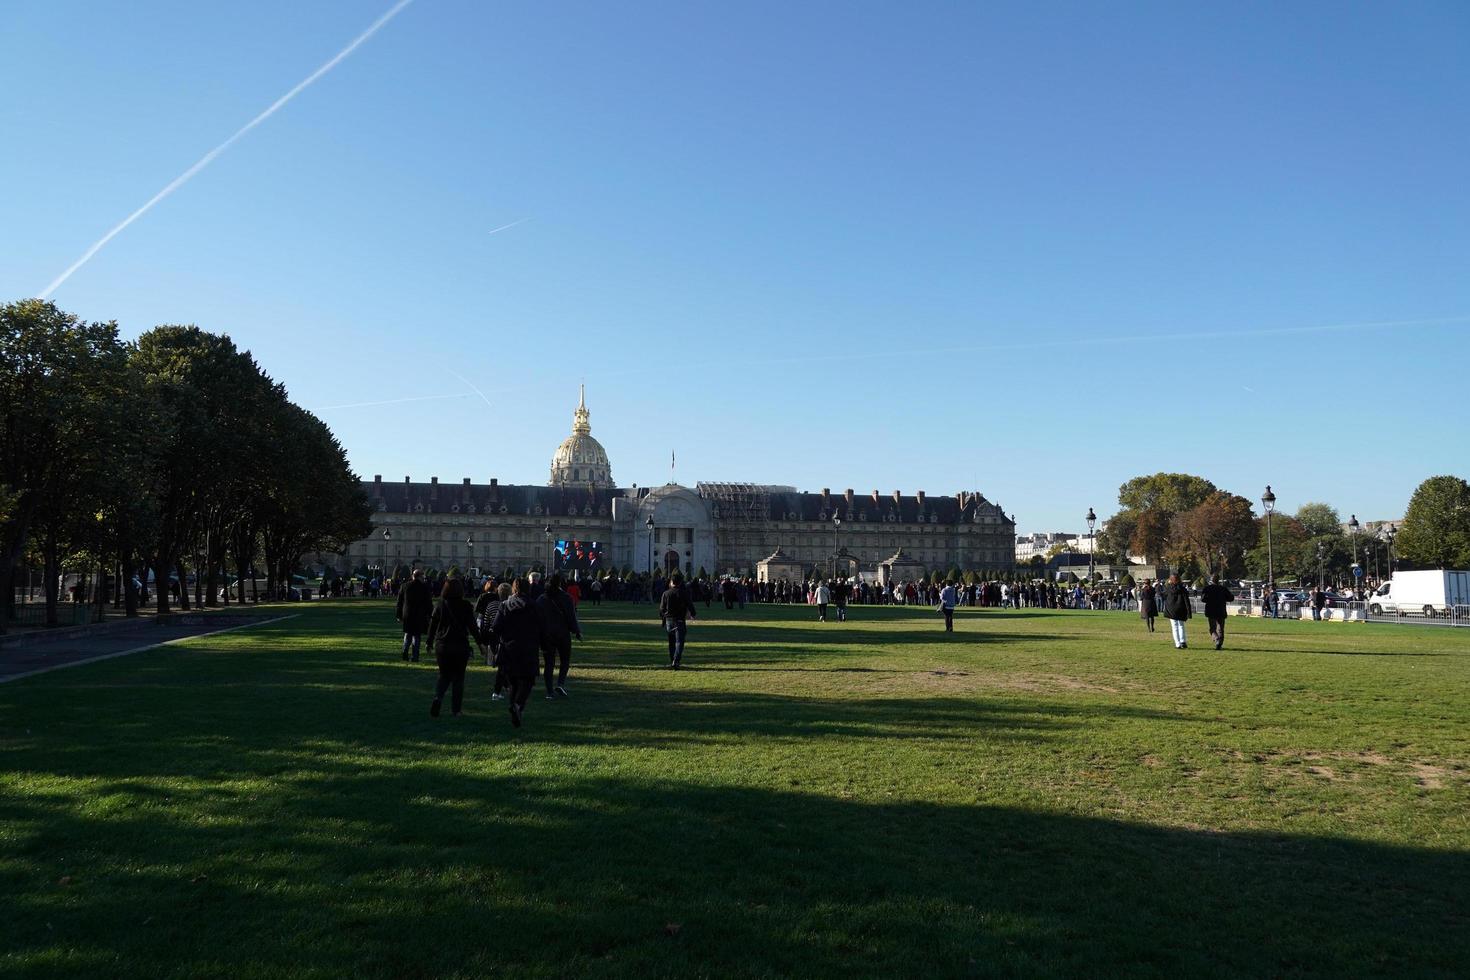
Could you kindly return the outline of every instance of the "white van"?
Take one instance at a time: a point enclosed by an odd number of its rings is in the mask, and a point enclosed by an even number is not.
[[[1369,597],[1369,611],[1372,615],[1395,614],[1399,615],[1420,614],[1429,617],[1447,614],[1449,607],[1470,605],[1470,571],[1440,570],[1398,571]]]

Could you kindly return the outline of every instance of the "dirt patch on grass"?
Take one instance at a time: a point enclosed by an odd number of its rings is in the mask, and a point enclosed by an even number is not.
[[[1379,752],[1330,752],[1312,751],[1292,752],[1273,750],[1246,754],[1236,750],[1226,750],[1221,754],[1230,760],[1262,766],[1266,772],[1275,775],[1298,777],[1310,776],[1330,781],[1355,781],[1375,769],[1388,769],[1412,778],[1417,785],[1425,789],[1442,789],[1448,783],[1460,778],[1470,781],[1465,765],[1455,763],[1433,763],[1420,760],[1398,760]]]
[[[1449,771],[1443,767],[1421,762],[1413,762],[1408,765],[1417,784],[1426,789],[1439,789],[1443,788],[1445,780],[1449,775]]]

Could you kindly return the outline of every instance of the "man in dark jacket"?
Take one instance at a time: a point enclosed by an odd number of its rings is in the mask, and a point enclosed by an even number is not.
[[[491,620],[489,631],[493,639],[499,646],[498,662],[504,669],[511,689],[510,710],[512,725],[520,728],[524,710],[536,678],[543,633],[542,619],[526,598],[531,588],[525,578],[516,578],[512,586],[512,595],[501,604]]]
[[[1173,638],[1176,649],[1187,649],[1185,622],[1192,616],[1192,611],[1188,589],[1181,581],[1178,574],[1171,574],[1163,591],[1164,600],[1163,605],[1164,616],[1171,621]]]
[[[542,621],[542,644],[544,659],[544,676],[547,700],[568,696],[565,686],[569,668],[572,635],[580,641],[582,637],[573,602],[569,594],[565,591],[562,577],[559,573],[551,576],[543,594],[536,599],[535,608]],[[553,666],[558,666],[557,681],[553,689]]]
[[[410,579],[399,592],[396,607],[396,616],[402,625],[403,632],[402,659],[419,662],[421,638],[427,629],[433,610],[433,598],[430,588],[424,580],[422,569],[414,568]],[[410,645],[413,653],[410,658]]]
[[[1227,604],[1235,598],[1234,594],[1221,583],[1219,575],[1214,575],[1210,583],[1202,590],[1201,595],[1211,634],[1216,650],[1220,650],[1224,644]]]
[[[687,621],[696,617],[694,606],[688,592],[684,587],[682,573],[674,572],[669,581],[669,586],[662,595],[659,604],[659,613],[668,637],[670,668],[680,669],[687,631]]]

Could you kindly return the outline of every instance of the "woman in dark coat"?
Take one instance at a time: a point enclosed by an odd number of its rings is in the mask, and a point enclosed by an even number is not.
[[[443,694],[452,687],[452,712],[456,717],[461,714],[465,682],[465,672],[470,656],[471,639],[476,635],[474,609],[464,597],[461,580],[456,577],[445,581],[439,601],[430,618],[427,634],[435,655],[438,671],[435,694],[430,709],[430,716],[439,717]]]
[[[523,712],[537,676],[543,635],[542,618],[527,599],[531,588],[524,578],[515,578],[511,596],[503,602],[493,616],[489,629],[493,642],[499,643],[498,663],[505,672],[511,688],[510,711],[512,725],[521,727]]]
[[[1170,620],[1176,649],[1187,649],[1185,622],[1192,616],[1192,611],[1188,589],[1181,581],[1177,574],[1171,574],[1167,584],[1163,590],[1164,595],[1163,608],[1164,616]]]
[[[1140,617],[1145,621],[1149,632],[1155,632],[1155,619],[1158,612],[1156,591],[1151,581],[1145,583],[1139,593],[1139,609]]]

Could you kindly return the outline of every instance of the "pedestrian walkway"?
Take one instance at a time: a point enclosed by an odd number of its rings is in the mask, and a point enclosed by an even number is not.
[[[51,640],[38,638],[35,642],[0,649],[0,684],[55,670],[123,656],[194,637],[227,632],[288,618],[292,615],[233,615],[217,613],[203,616],[181,616],[175,621],[163,624],[147,620],[131,621],[128,628],[74,637],[62,637]]]

